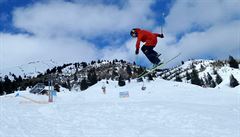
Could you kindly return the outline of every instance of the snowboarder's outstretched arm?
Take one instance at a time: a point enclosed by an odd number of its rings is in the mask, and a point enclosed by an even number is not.
[[[137,38],[136,47],[135,54],[137,55],[139,53],[140,45],[142,37],[142,34],[139,34]]]
[[[163,34],[153,33],[155,36],[162,38],[164,38],[164,35]]]
[[[136,43],[136,47],[135,54],[138,55],[140,46],[140,41],[142,41],[138,38],[137,42]]]
[[[138,37],[136,44],[136,50],[139,50],[140,46],[140,43],[141,41]]]

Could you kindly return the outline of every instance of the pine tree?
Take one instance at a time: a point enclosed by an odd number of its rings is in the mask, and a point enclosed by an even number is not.
[[[134,60],[133,65],[136,65],[136,62]]]
[[[142,74],[145,70],[143,67],[141,67],[137,69],[137,73],[138,75]]]
[[[204,82],[205,84],[203,85],[208,86],[208,83],[210,83],[208,80],[208,79],[205,73],[204,72],[203,81],[206,81]]]
[[[71,86],[70,79],[67,79],[67,87],[69,90],[70,92],[72,87]]]
[[[238,62],[231,56],[229,56],[229,63],[230,67],[235,68],[239,68]]]
[[[189,73],[188,72],[187,70],[186,75],[186,79],[189,80],[191,79],[191,77]]]
[[[74,81],[76,82],[78,79],[76,72],[74,75]]]
[[[152,74],[148,74],[148,79],[149,81],[153,80]]]
[[[213,74],[216,75],[217,75],[217,72],[215,68],[213,68]]]
[[[200,81],[198,73],[196,69],[194,67],[191,74],[191,84],[193,84],[201,86],[201,81]]]
[[[18,81],[20,82],[24,81],[23,80],[21,76],[19,74]]]
[[[217,73],[216,76],[216,83],[219,84],[223,81],[222,80],[221,76]]]
[[[57,71],[58,73],[62,73],[62,67],[58,66],[60,67],[57,67]]]
[[[84,69],[85,68],[87,67],[87,63],[86,62],[82,62],[81,65]]]
[[[212,78],[210,85],[210,87],[215,88],[216,86],[216,84]]]
[[[91,86],[97,83],[98,81],[97,74],[96,76],[95,68],[94,68],[90,70],[88,74],[89,87],[90,86]]]
[[[195,69],[197,67],[192,63],[190,67],[190,69]]]
[[[127,74],[129,75],[130,78],[132,75],[132,70],[130,66],[131,65],[127,65],[126,72],[127,70]]]
[[[200,67],[200,71],[204,71],[206,69],[201,63]]]
[[[239,84],[239,83],[231,73],[230,80],[230,87],[233,87],[231,88],[238,86]]]
[[[12,83],[8,76],[6,75],[4,78],[4,87],[3,85],[4,91],[6,91],[7,94],[12,93],[12,85],[11,87]]]
[[[46,74],[50,74],[51,73],[49,68],[48,70],[47,68]]]
[[[57,90],[55,91],[60,92],[60,86],[57,84],[54,85],[54,90]]]
[[[211,75],[210,76],[209,72],[207,72],[207,77],[210,82],[212,79],[213,79]]]
[[[126,84],[121,75],[120,76],[118,81],[118,85],[121,86],[125,86],[125,84]]]
[[[200,83],[201,86],[205,86],[204,80],[201,78],[200,81],[201,85]]]
[[[51,73],[55,74],[57,72],[57,68],[55,66],[52,70],[51,68],[50,74]]]
[[[165,74],[161,77],[165,80],[167,79],[167,75]]]
[[[212,88],[216,87],[216,84],[212,77],[209,73],[208,71],[207,75],[207,79],[206,82],[207,86],[212,87]]]
[[[117,75],[118,77],[118,73],[114,70],[112,70],[112,74],[111,79],[114,80]]]
[[[95,61],[91,61],[91,65],[95,64],[97,62]]]
[[[80,90],[82,91],[87,89],[88,87],[87,80],[85,78],[81,81],[80,86]]]
[[[208,71],[207,73],[207,79],[206,83],[209,87],[211,84],[211,82],[213,78],[212,77],[209,73]]]
[[[0,79],[0,95],[3,95],[3,82],[1,76]]]
[[[182,80],[180,76],[179,75],[178,73],[175,78],[175,81],[180,82],[182,82]]]

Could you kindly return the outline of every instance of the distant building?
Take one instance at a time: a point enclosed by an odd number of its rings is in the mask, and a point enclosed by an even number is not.
[[[45,85],[42,83],[37,83],[30,91],[30,93],[37,94],[43,94],[44,88],[45,90]]]

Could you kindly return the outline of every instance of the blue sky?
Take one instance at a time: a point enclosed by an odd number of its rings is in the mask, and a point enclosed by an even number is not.
[[[14,33],[18,32],[17,28],[13,28],[15,27],[12,25],[12,10],[13,12],[14,8],[23,7],[29,4],[33,4],[34,2],[34,0],[0,0],[0,13],[1,15],[0,22],[2,25],[0,27],[0,31],[10,32]]]
[[[0,0],[0,35],[1,42],[0,48],[1,52],[0,57],[5,59],[0,59],[1,66],[14,66],[35,60],[54,60],[60,63],[79,61],[89,61],[97,59],[124,59],[130,61],[135,61],[136,57],[134,53],[136,39],[132,39],[129,35],[131,28],[138,27],[156,32],[160,32],[162,25],[164,30],[165,38],[160,39],[155,49],[162,54],[162,58],[166,60],[179,52],[184,53],[172,64],[178,64],[182,60],[186,60],[194,58],[217,59],[226,59],[230,54],[239,58],[240,50],[239,30],[240,26],[240,3],[238,0],[224,1],[218,0],[204,1],[200,0],[196,1],[186,0],[90,0]],[[141,65],[151,65],[141,52],[138,58]]]

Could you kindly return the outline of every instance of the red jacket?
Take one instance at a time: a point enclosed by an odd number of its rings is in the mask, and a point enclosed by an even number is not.
[[[156,46],[157,42],[157,36],[160,34],[156,33],[153,33],[149,31],[146,30],[136,29],[137,35],[136,49],[139,49],[140,47],[140,42],[145,42],[145,44],[143,45],[148,46]]]

